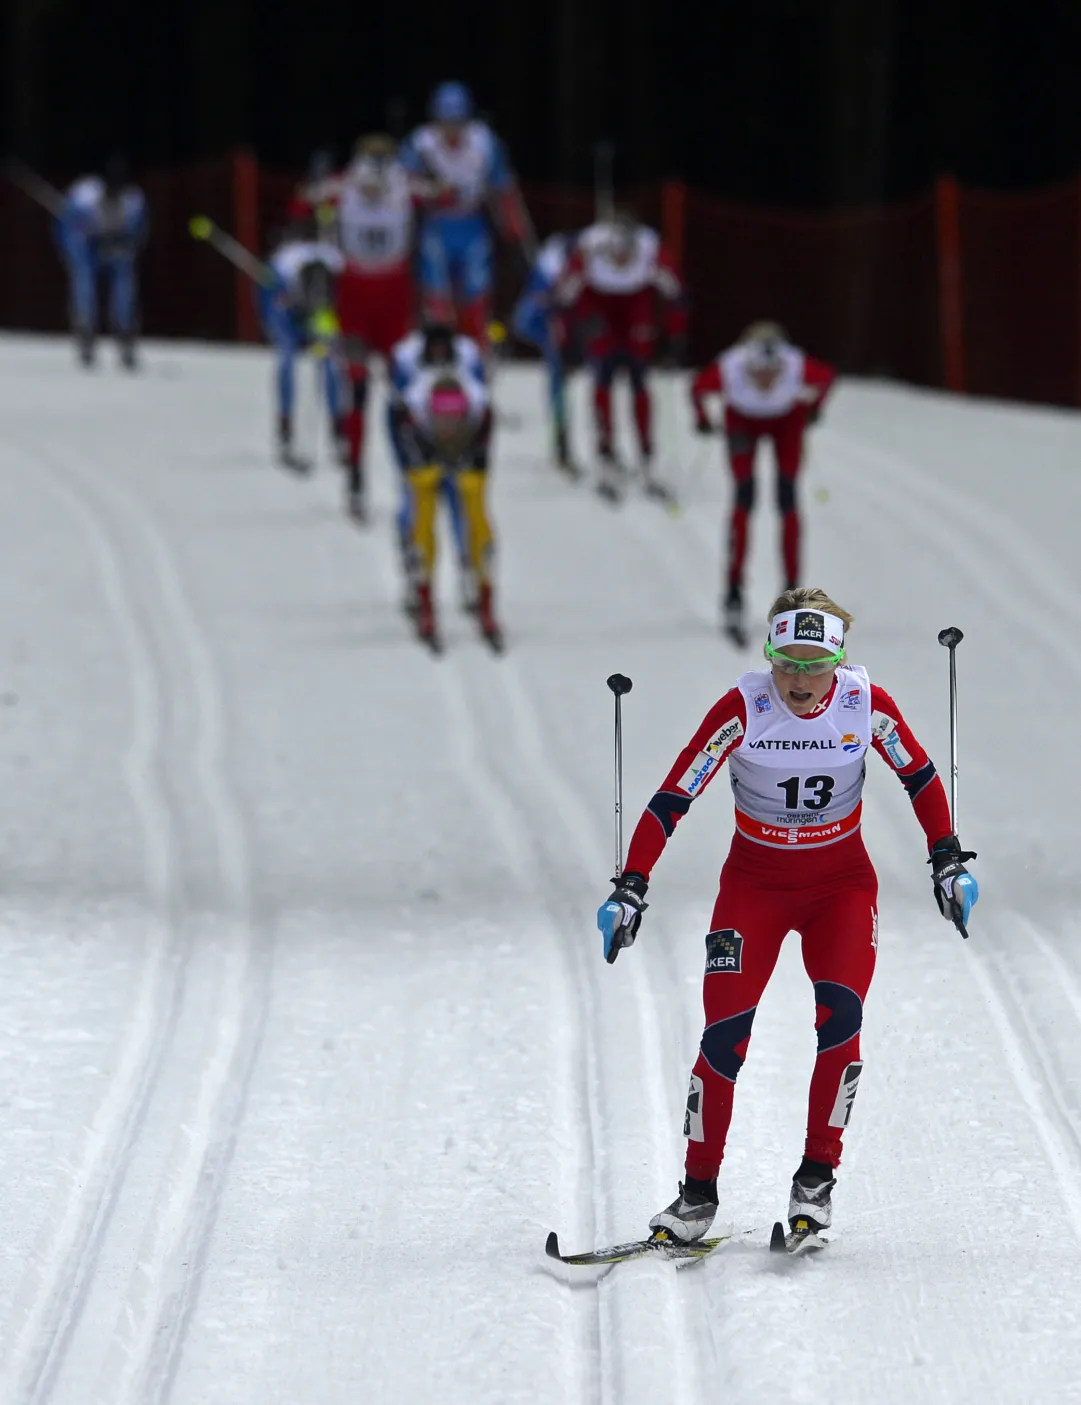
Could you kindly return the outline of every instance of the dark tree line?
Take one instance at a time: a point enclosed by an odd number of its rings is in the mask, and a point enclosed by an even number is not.
[[[136,163],[171,166],[248,142],[270,165],[298,166],[315,147],[329,145],[341,156],[360,131],[406,128],[421,118],[431,83],[448,76],[464,77],[506,138],[523,176],[557,182],[588,183],[597,140],[615,142],[617,178],[632,184],[671,175],[736,199],[818,207],[863,204],[921,191],[943,169],[979,186],[1012,187],[1040,184],[1081,171],[1081,0],[986,0],[675,0],[224,0],[5,0],[2,54],[2,146],[29,161],[62,172],[99,164],[109,149],[124,148]]]

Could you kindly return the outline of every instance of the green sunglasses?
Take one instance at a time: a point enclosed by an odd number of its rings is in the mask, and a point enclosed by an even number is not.
[[[811,676],[821,676],[833,670],[844,660],[845,650],[843,646],[835,653],[823,658],[806,660],[798,660],[790,658],[774,648],[768,637],[765,646],[765,653],[771,664],[781,672],[788,675],[805,674]]]

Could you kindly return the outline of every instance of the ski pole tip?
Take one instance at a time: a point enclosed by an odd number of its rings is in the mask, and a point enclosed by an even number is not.
[[[632,680],[628,677],[617,673],[610,676],[607,680],[607,685],[612,692],[617,696],[629,693],[632,689],[633,685]]]
[[[958,627],[949,627],[940,631],[938,635],[938,642],[945,647],[952,649],[956,647],[964,638],[963,632]]]

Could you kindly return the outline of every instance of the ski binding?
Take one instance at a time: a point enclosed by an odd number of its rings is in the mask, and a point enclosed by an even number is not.
[[[828,1245],[828,1241],[820,1237],[810,1222],[805,1219],[797,1219],[787,1234],[782,1222],[775,1222],[771,1235],[770,1248],[771,1253],[786,1253],[792,1257],[824,1250]]]

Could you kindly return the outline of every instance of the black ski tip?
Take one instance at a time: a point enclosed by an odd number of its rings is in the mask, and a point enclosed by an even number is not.
[[[786,1231],[784,1225],[779,1221],[774,1223],[771,1235],[770,1244],[770,1251],[774,1253],[787,1253],[786,1238]]]
[[[722,634],[733,644],[738,648],[743,649],[747,648],[749,642],[748,637],[745,631],[739,627],[727,626],[722,626]]]
[[[502,632],[498,630],[485,632],[484,639],[494,654],[498,656],[503,654],[505,646],[504,638]]]
[[[551,1231],[548,1235],[545,1246],[546,1255],[551,1258],[557,1259],[561,1259],[557,1232]]]

